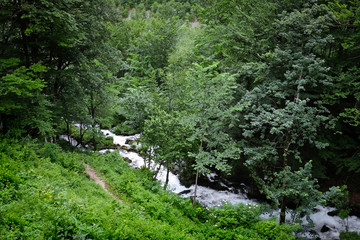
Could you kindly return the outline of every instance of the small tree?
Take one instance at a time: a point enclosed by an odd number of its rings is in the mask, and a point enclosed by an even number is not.
[[[166,182],[165,180],[164,190],[167,187],[169,179],[169,173],[171,167],[187,157],[187,152],[191,147],[191,142],[187,141],[187,137],[190,133],[190,128],[181,121],[181,113],[175,111],[168,113],[156,106],[150,119],[145,121],[145,125],[144,130],[141,136],[141,147],[147,159],[147,168],[151,169],[151,161],[157,164],[154,174],[154,179],[163,165],[167,169]]]
[[[234,76],[227,74],[217,72],[217,62],[206,67],[196,64],[188,73],[186,78],[187,84],[186,98],[187,106],[187,123],[192,126],[192,134],[189,139],[197,144],[197,149],[188,153],[196,160],[193,166],[196,171],[195,186],[193,201],[194,204],[196,199],[198,180],[199,174],[208,172],[210,167],[214,167],[218,170],[225,172],[229,171],[230,167],[227,163],[227,160],[236,156],[239,152],[239,150],[230,136],[228,132],[233,123],[234,117],[233,112],[234,108],[230,107],[233,100],[233,96],[236,86]]]

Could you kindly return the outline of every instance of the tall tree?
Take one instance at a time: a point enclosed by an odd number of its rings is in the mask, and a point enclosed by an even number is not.
[[[199,53],[210,58],[214,61],[219,61],[222,70],[233,74],[241,72],[238,78],[242,77],[240,81],[245,83],[245,78],[251,78],[251,71],[240,71],[241,69],[248,68],[248,64],[256,62],[260,62],[259,56],[269,51],[274,46],[274,28],[272,24],[276,16],[276,5],[271,1],[265,1],[257,0],[253,1],[243,0],[223,0],[219,1],[209,1],[208,6],[201,11],[200,17],[200,21],[206,24],[203,36],[198,40],[198,47]]]
[[[317,203],[320,198],[314,189],[316,181],[311,180],[310,164],[303,164],[310,159],[302,159],[302,147],[306,145],[321,149],[328,145],[318,138],[319,132],[325,127],[330,127],[328,110],[319,103],[320,92],[331,83],[327,74],[328,70],[324,65],[324,61],[316,55],[334,39],[327,32],[328,28],[327,23],[331,17],[326,7],[315,4],[313,6],[287,14],[281,14],[279,20],[274,23],[278,33],[279,43],[273,52],[263,56],[268,68],[263,78],[257,82],[256,87],[246,92],[239,104],[245,107],[240,116],[242,120],[240,125],[243,137],[244,153],[247,159],[246,164],[263,193],[274,202],[276,206],[281,208],[280,223],[285,222],[285,216],[286,206],[292,201],[298,204],[312,205]],[[273,195],[269,189],[274,190],[274,184],[281,190],[278,194]],[[292,184],[288,181],[290,176],[294,176]],[[309,196],[313,197],[313,202],[307,201]],[[303,177],[294,177],[298,174]]]
[[[360,43],[360,5],[359,1],[350,1],[334,0],[328,2],[328,6],[334,15],[334,19],[331,22],[331,31],[335,39],[326,52],[327,62],[331,69],[330,73],[334,82],[333,87],[326,89],[326,93],[323,96],[323,102],[331,112],[337,119],[336,129],[337,135],[328,132],[324,133],[324,137],[330,142],[330,147],[325,150],[320,152],[320,157],[319,162],[323,165],[322,169],[328,169],[328,172],[322,171],[319,175],[326,180],[331,174],[333,178],[337,178],[337,182],[341,180],[342,184],[347,184],[349,187],[350,196],[360,191],[358,186],[360,167],[360,150],[358,142],[360,141],[360,130],[359,126],[360,122],[360,83],[359,79],[360,73],[359,69],[360,65],[360,51],[359,47]]]
[[[234,142],[227,131],[232,124],[234,115],[232,113],[233,109],[231,105],[236,86],[234,77],[228,74],[220,73],[217,71],[218,63],[214,63],[206,66],[195,64],[193,68],[189,70],[186,78],[187,92],[185,97],[187,104],[187,122],[192,125],[193,132],[189,139],[197,143],[197,150],[189,153],[195,160],[193,166],[196,171],[195,186],[193,201],[195,203],[197,191],[198,180],[199,174],[206,173],[212,167],[220,171],[227,172],[230,168],[226,161],[230,158],[234,158],[239,152]]]
[[[53,123],[54,127],[59,123],[64,116],[70,117],[72,115],[61,111],[65,109],[68,111],[78,109],[63,106],[67,103],[63,102],[69,94],[81,92],[81,88],[76,91],[64,91],[67,89],[73,89],[83,87],[79,83],[79,73],[85,71],[83,62],[92,61],[97,58],[99,62],[100,53],[104,52],[104,44],[107,34],[105,22],[110,20],[113,15],[112,8],[107,1],[99,0],[88,2],[56,0],[54,1],[40,0],[10,1],[7,0],[0,3],[1,10],[0,24],[2,29],[0,37],[0,49],[3,60],[14,58],[21,59],[19,65],[28,68],[33,65],[39,63],[46,67],[47,71],[42,76],[46,83],[42,91],[48,96],[52,103],[52,107],[48,109],[53,111]],[[72,103],[76,105],[78,101]],[[67,119],[71,121],[76,119]],[[79,114],[73,113],[74,116]]]

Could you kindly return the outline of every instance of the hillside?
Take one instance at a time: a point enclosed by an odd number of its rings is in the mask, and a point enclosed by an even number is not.
[[[191,200],[181,198],[175,194],[163,190],[159,183],[152,180],[151,175],[146,169],[138,170],[130,168],[124,160],[116,153],[101,155],[70,152],[66,152],[53,144],[41,144],[32,142],[2,141],[0,145],[1,152],[0,167],[0,207],[0,238],[5,239],[272,239],[292,239],[291,231],[295,227],[281,226],[273,221],[259,221],[259,210],[254,206],[226,206],[222,209],[209,209],[198,206],[193,209]],[[110,191],[121,200],[116,200],[85,173],[84,163],[89,164],[106,183]]]

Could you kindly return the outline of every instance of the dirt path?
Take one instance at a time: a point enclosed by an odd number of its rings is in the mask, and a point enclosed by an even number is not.
[[[109,191],[106,186],[106,183],[98,177],[95,170],[91,168],[88,164],[85,164],[86,168],[85,173],[87,173],[90,177],[90,178],[94,180],[96,184],[100,185],[102,188],[116,200],[121,202],[121,200],[116,196]]]

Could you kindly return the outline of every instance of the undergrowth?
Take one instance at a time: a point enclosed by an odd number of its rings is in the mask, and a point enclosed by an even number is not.
[[[146,169],[131,169],[116,152],[103,155],[70,152],[66,152],[54,144],[2,139],[0,143],[0,239],[261,239],[294,239],[292,232],[297,227],[284,225],[278,225],[274,220],[262,221],[259,217],[259,209],[255,206],[246,206],[242,205],[232,206],[225,203],[223,208],[205,208],[199,205],[193,208],[190,199],[183,199],[175,194],[163,190],[159,183],[152,180],[151,175]],[[84,162],[90,164],[108,184],[111,191],[122,199],[121,203],[115,200],[85,174]]]

